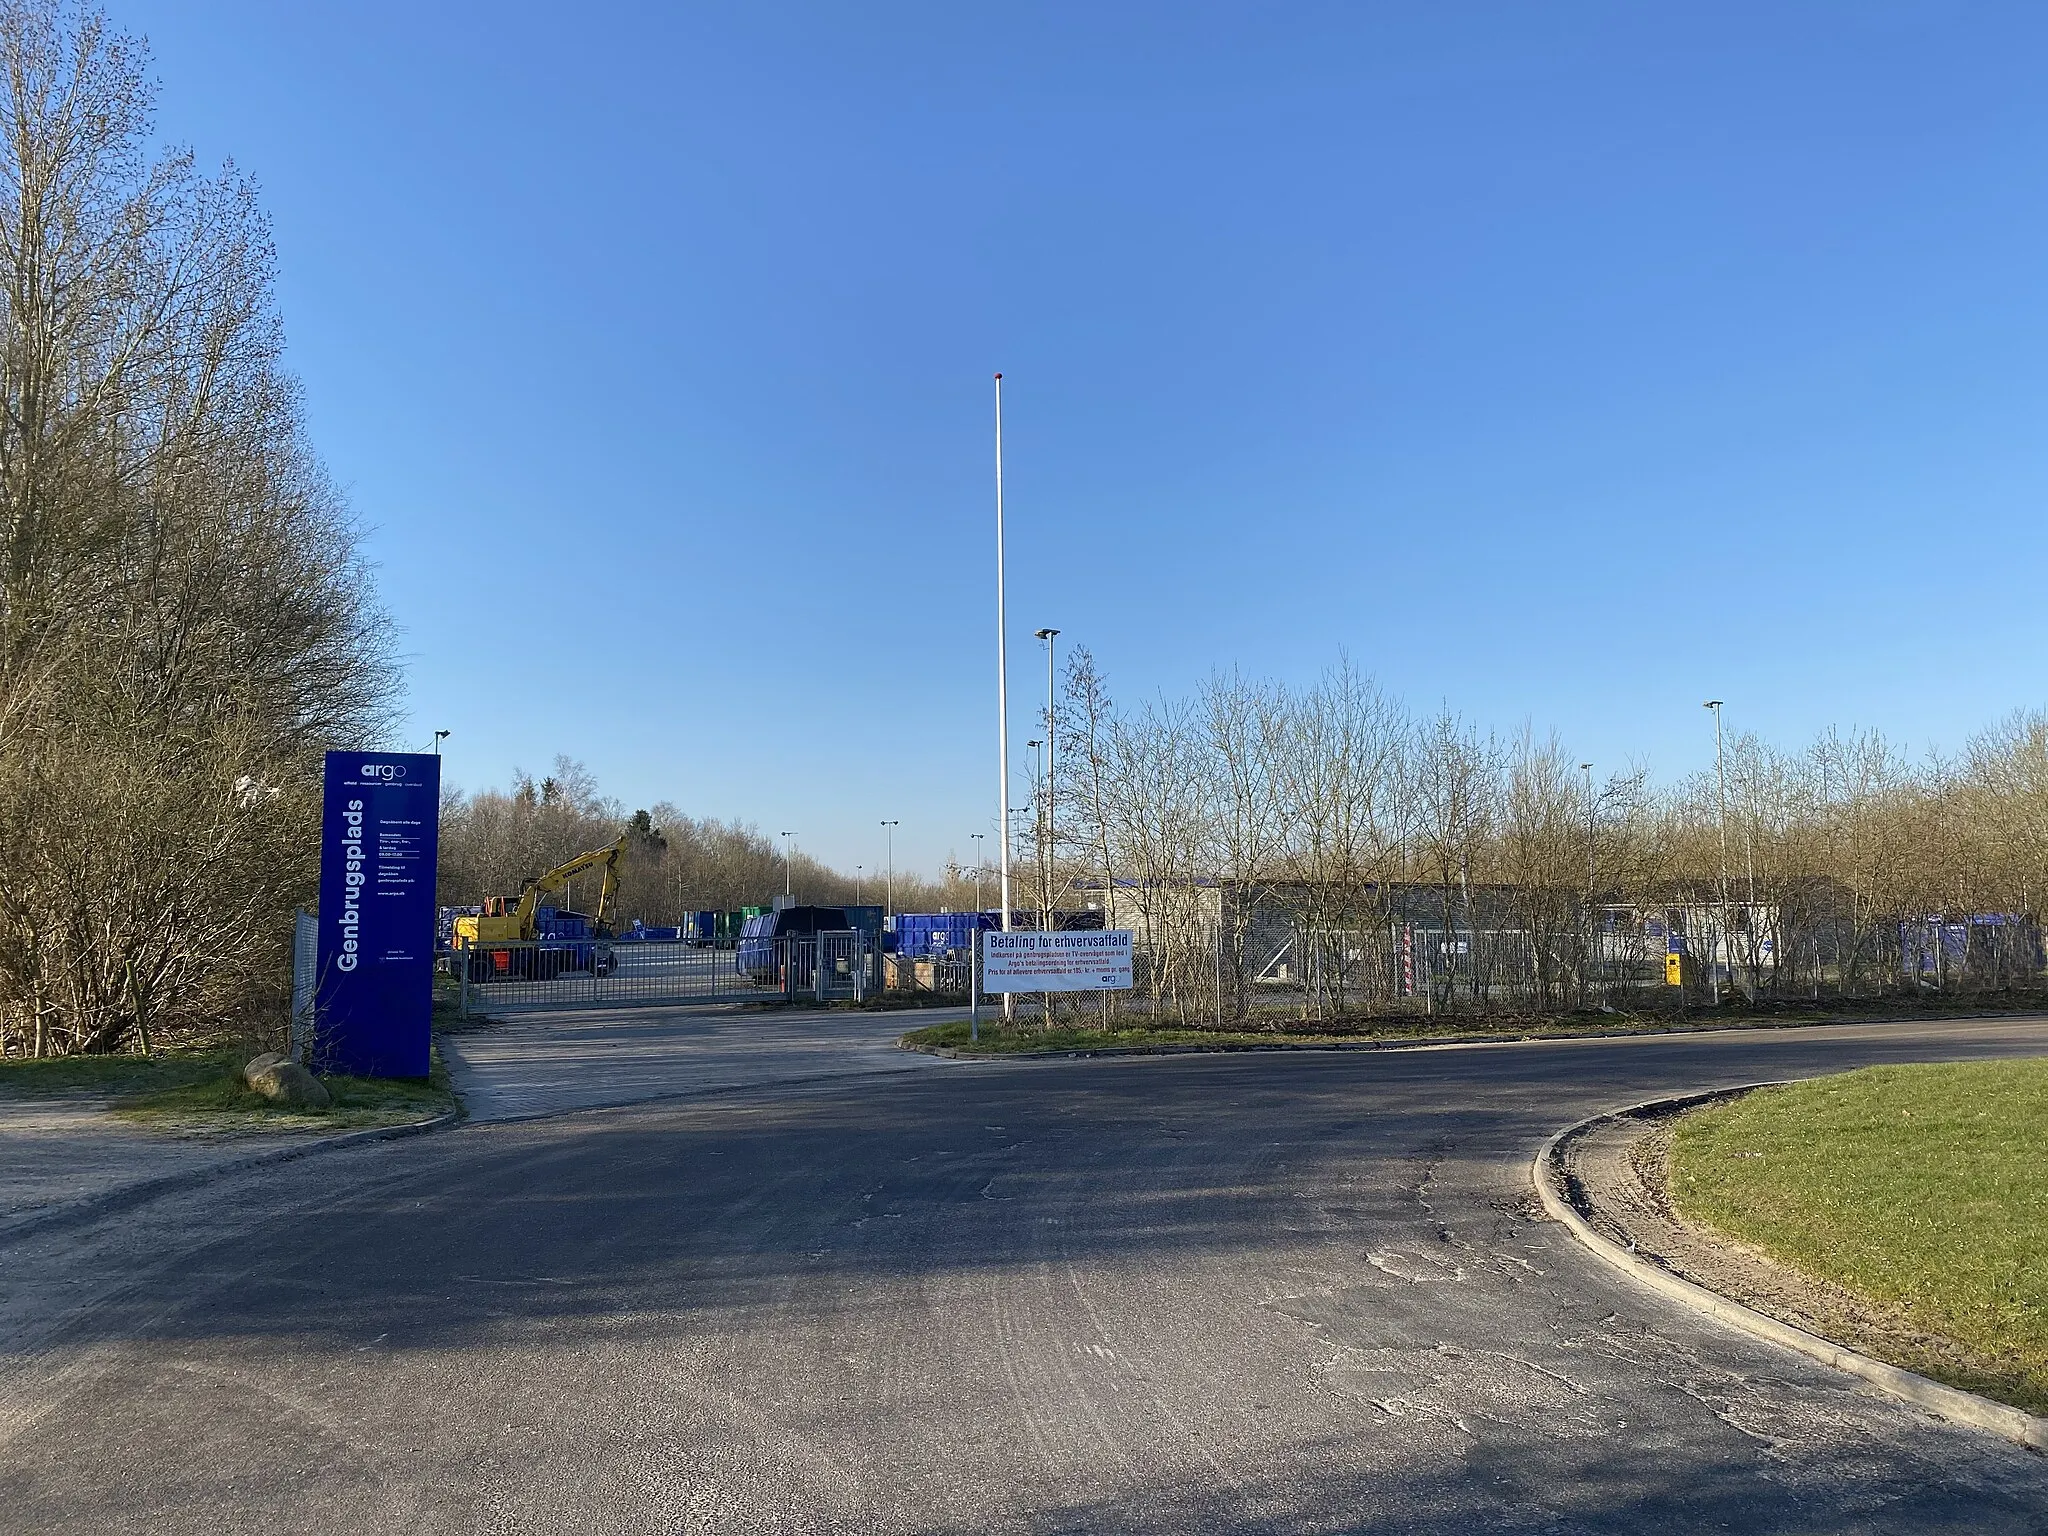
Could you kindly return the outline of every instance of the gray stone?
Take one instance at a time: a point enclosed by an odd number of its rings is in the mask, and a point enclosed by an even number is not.
[[[254,1061],[243,1075],[251,1088],[274,1102],[294,1107],[323,1109],[330,1106],[331,1098],[326,1087],[304,1067],[285,1059],[268,1062],[259,1071]]]
[[[256,1075],[277,1064],[290,1060],[285,1053],[272,1051],[258,1055],[246,1064],[242,1070],[245,1080],[251,1080]]]

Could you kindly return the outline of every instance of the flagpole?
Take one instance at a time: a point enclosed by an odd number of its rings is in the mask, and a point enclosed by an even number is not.
[[[1010,796],[1007,703],[1007,650],[1002,436],[1002,374],[994,375],[995,419],[997,621],[998,633],[999,847],[1000,931],[1011,931],[1013,909],[1009,809]],[[1006,1018],[1012,1006],[1012,994],[1005,993],[1003,998]]]
[[[1010,796],[1007,700],[1007,652],[1002,427],[1002,374],[995,374],[996,551],[998,652],[999,846],[1001,929],[1008,932],[1012,925],[1012,880],[1008,800]]]

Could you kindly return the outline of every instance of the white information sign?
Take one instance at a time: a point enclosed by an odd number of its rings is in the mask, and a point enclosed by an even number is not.
[[[1051,932],[1029,931],[984,931],[981,989],[988,993],[1114,990],[1131,989],[1133,933],[1129,930]]]

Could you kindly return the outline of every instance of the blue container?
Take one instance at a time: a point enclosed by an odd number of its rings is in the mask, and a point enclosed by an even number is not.
[[[993,914],[962,912],[935,914],[899,914],[895,920],[896,953],[915,958],[943,958],[967,952],[973,943],[973,933],[998,926]]]
[[[747,919],[742,926],[735,951],[735,966],[738,972],[759,983],[769,983],[778,979],[778,960],[774,942],[775,914],[769,913]]]
[[[537,914],[537,932],[542,939],[570,940],[589,940],[592,936],[591,920],[584,914],[570,911],[558,911],[554,909],[541,909]]]
[[[848,928],[861,932],[872,938],[880,934],[884,928],[884,910],[882,906],[850,905],[844,908]]]

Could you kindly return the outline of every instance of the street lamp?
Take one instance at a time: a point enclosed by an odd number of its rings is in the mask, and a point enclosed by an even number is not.
[[[1596,889],[1596,869],[1595,858],[1597,830],[1597,802],[1594,791],[1591,762],[1578,765],[1586,777],[1586,801],[1588,812],[1588,891],[1589,907],[1594,898]]]
[[[861,905],[863,865],[856,864],[856,906]]]
[[[1587,970],[1589,980],[1594,961],[1594,956],[1598,941],[1598,924],[1595,911],[1596,889],[1595,841],[1596,835],[1596,802],[1594,794],[1591,762],[1583,762],[1578,766],[1585,775],[1588,818],[1588,885],[1587,908]]]
[[[1055,769],[1055,640],[1061,631],[1054,628],[1039,628],[1034,635],[1045,645],[1047,686],[1045,716],[1044,788],[1041,792],[1044,844],[1040,859],[1042,891],[1041,910],[1049,914],[1053,898],[1051,862],[1055,836],[1054,818],[1055,794],[1053,784]]]
[[[433,753],[438,757],[441,753],[441,742],[452,734],[450,730],[440,729],[433,732]]]
[[[1720,899],[1721,927],[1719,946],[1729,957],[1731,981],[1733,952],[1729,918],[1727,825],[1727,804],[1723,747],[1722,712],[1723,700],[1710,699],[1702,705],[1713,713],[1715,725],[1717,775],[1719,798]],[[1710,963],[1710,971],[1714,977],[1713,1000],[1719,1005],[1719,971]]]
[[[1043,850],[1042,827],[1044,797],[1042,780],[1043,770],[1042,740],[1030,740],[1026,744],[1034,753],[1032,776],[1032,794],[1030,807],[1034,816],[1033,847],[1039,887],[1039,927],[1044,928],[1043,873]]]
[[[1014,817],[1033,810],[1031,803],[1024,806],[1009,808],[1009,815],[1005,817],[1004,834],[1004,843],[1008,845],[1014,843]]]
[[[792,895],[791,871],[793,854],[791,840],[794,832],[785,830],[779,834],[784,841],[785,847],[785,904],[787,905]]]
[[[900,824],[898,820],[884,820],[879,823],[884,829],[887,842],[887,884],[885,888],[885,919],[893,919],[893,829]]]

